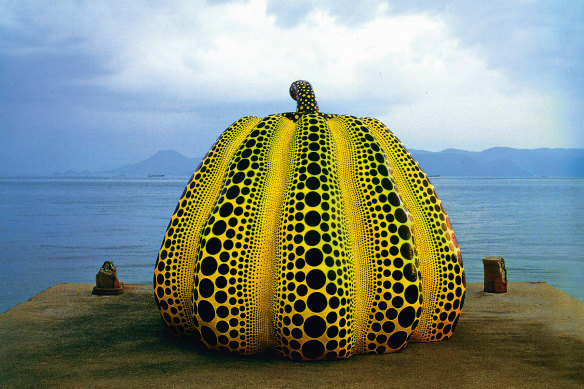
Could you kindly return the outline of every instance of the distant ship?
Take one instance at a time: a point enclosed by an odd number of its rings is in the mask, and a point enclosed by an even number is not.
[[[165,175],[163,174],[149,174],[148,177],[150,178],[165,177]]]

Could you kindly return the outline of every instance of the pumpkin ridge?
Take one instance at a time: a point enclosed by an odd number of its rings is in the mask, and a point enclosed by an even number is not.
[[[236,151],[247,134],[260,119],[252,116],[241,118],[228,127],[217,139],[187,184],[168,225],[157,259],[154,274],[154,283],[155,299],[163,319],[173,334],[182,334],[194,332],[192,301],[192,281],[197,260],[196,255],[199,245],[201,231],[208,215],[219,194],[230,157]]]
[[[352,265],[354,277],[355,291],[354,325],[352,329],[354,346],[351,354],[362,354],[366,352],[366,339],[368,324],[368,317],[373,298],[373,294],[371,282],[374,270],[373,265],[366,254],[367,246],[363,234],[358,233],[366,228],[360,214],[361,201],[355,182],[355,173],[353,167],[357,166],[358,156],[355,155],[356,151],[354,141],[350,136],[350,129],[346,128],[345,117],[339,116],[328,122],[336,149],[338,171],[338,175],[343,178],[339,183],[348,239],[347,251],[351,252]]]
[[[411,224],[408,212],[395,189],[389,167],[388,161],[381,148],[366,126],[357,118],[349,116],[339,116],[329,122],[337,145],[340,174],[344,179],[341,183],[345,207],[351,216],[347,221],[348,231],[355,249],[356,299],[357,338],[354,354],[395,352],[405,347],[407,339],[417,325],[421,312],[421,284],[411,231]]]
[[[285,144],[293,129],[293,124],[281,117],[273,115],[265,118],[257,124],[243,142],[230,162],[221,193],[204,227],[198,256],[201,264],[196,270],[194,280],[194,306],[195,318],[204,343],[210,348],[242,354],[255,354],[272,346],[272,306],[275,247],[273,239],[275,235],[284,182],[281,171],[287,169],[285,159],[273,158],[280,151],[286,158],[286,150],[282,150],[281,143]]]
[[[448,216],[429,179],[397,137],[377,119],[369,118],[362,118],[379,140],[390,162],[396,183],[404,201],[414,218],[414,236],[419,256],[424,292],[424,309],[420,323],[412,335],[412,341],[419,342],[438,341],[452,336],[462,309],[465,291],[465,278],[461,255]]]
[[[274,145],[271,149],[268,159],[271,166],[271,178],[270,182],[267,186],[267,197],[266,202],[268,206],[267,214],[271,219],[267,233],[266,238],[271,239],[266,243],[271,246],[270,251],[270,257],[265,259],[272,262],[272,270],[269,281],[270,285],[269,293],[264,296],[265,301],[267,305],[267,324],[269,334],[266,340],[266,347],[272,347],[276,344],[275,337],[275,329],[274,325],[276,313],[274,309],[274,301],[275,295],[277,274],[279,270],[277,266],[278,248],[278,244],[280,229],[280,225],[284,211],[284,200],[287,189],[287,180],[291,167],[288,162],[291,154],[290,146],[295,130],[294,124],[282,116],[278,114],[278,124],[274,141]]]
[[[291,166],[280,229],[282,236],[278,257],[278,268],[282,270],[278,276],[276,294],[276,328],[277,350],[287,358],[308,360],[349,357],[352,346],[352,328],[354,304],[354,285],[346,250],[346,241],[335,157],[336,151],[326,122],[322,116],[315,114],[306,114],[299,119],[293,139],[290,162]]]

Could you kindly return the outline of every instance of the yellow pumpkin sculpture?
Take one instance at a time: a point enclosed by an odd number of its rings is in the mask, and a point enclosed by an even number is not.
[[[265,118],[243,117],[225,130],[206,156],[186,187],[167,229],[155,269],[154,284],[155,296],[163,319],[173,333],[197,335],[208,348],[245,355],[272,349],[288,358],[305,360],[346,358],[354,354],[395,352],[405,347],[408,341],[425,342],[446,339],[453,334],[464,302],[465,280],[460,251],[447,215],[427,176],[397,138],[377,119],[320,113],[310,83],[297,80],[290,88],[291,95],[297,102],[297,112],[271,115]]]

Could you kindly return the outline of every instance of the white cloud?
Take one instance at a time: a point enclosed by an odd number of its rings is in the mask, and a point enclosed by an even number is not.
[[[523,147],[554,146],[555,139],[550,140],[550,128],[560,121],[557,97],[532,90],[520,89],[505,75],[488,67],[484,55],[476,48],[462,46],[442,20],[425,14],[393,15],[382,12],[370,20],[347,26],[325,10],[314,9],[292,26],[279,26],[276,17],[266,12],[266,0],[238,1],[212,5],[205,2],[185,0],[153,5],[148,2],[59,2],[59,6],[40,3],[42,10],[24,10],[28,23],[46,33],[46,45],[83,51],[101,61],[108,73],[83,82],[100,85],[115,92],[145,93],[200,102],[274,101],[286,98],[289,84],[300,77],[312,81],[322,108],[349,107],[352,111],[338,113],[376,116],[388,123],[410,147],[436,150],[444,147],[481,148],[498,145]]]
[[[513,146],[527,148],[549,147],[551,142],[564,141],[553,132],[557,130],[557,120],[560,110],[558,104],[546,96],[529,94],[499,95],[488,94],[484,96],[475,94],[471,96],[455,96],[444,100],[439,97],[432,97],[418,101],[414,104],[402,105],[380,117],[409,148],[432,150],[440,150],[446,148],[457,148],[477,150],[498,146]]]

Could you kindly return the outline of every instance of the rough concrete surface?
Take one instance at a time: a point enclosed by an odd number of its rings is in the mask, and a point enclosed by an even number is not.
[[[91,284],[59,284],[0,315],[0,387],[295,387],[302,388],[325,387],[526,387],[584,387],[584,303],[544,283],[509,283],[507,294],[490,294],[483,292],[483,284],[469,284],[462,316],[454,335],[450,340],[433,343],[412,343],[399,353],[380,355],[358,355],[346,360],[319,362],[293,362],[270,355],[255,357],[230,357],[207,351],[196,344],[172,338],[167,333],[155,305],[151,285],[128,285],[124,294],[116,296],[94,296]]]

